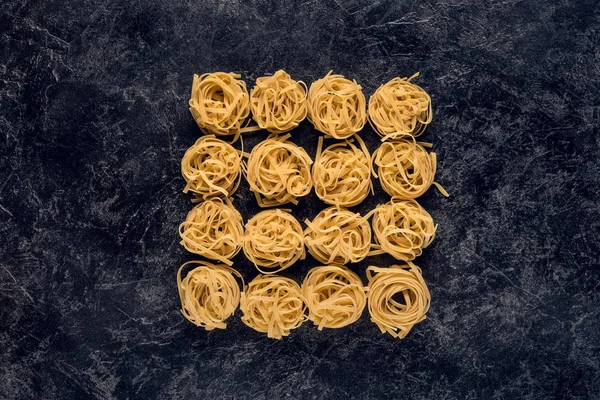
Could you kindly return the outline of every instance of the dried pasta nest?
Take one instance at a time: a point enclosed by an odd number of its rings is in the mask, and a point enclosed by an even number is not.
[[[298,204],[297,198],[307,195],[312,188],[312,180],[310,174],[310,168],[312,161],[304,149],[287,140],[291,136],[288,134],[283,136],[272,136],[254,147],[249,157],[247,167],[247,178],[250,186],[250,190],[254,192],[259,206],[266,207],[289,203]]]
[[[364,127],[367,118],[366,105],[366,100],[361,87],[355,80],[351,81],[340,75],[334,75],[331,70],[324,78],[317,80],[311,84],[308,94],[308,118],[318,130],[337,139],[347,138],[358,132]]]
[[[393,199],[388,203],[378,206],[373,212],[372,222],[375,239],[374,249],[369,255],[387,253],[399,260],[409,261],[421,255],[423,249],[429,246],[434,239],[437,226],[428,212],[414,200],[405,201]]]
[[[322,151],[323,143],[323,137],[319,138],[317,154],[312,170],[312,177],[317,196],[326,203],[340,207],[351,207],[361,203],[373,189],[370,177],[370,155],[363,141],[356,134],[355,138],[359,145],[358,147],[350,140],[333,144]]]
[[[302,293],[309,310],[308,319],[314,322],[320,331],[324,328],[341,328],[350,324],[359,319],[366,304],[366,295],[361,279],[353,272],[344,266],[320,266],[310,270],[302,284]]]
[[[279,70],[272,76],[261,77],[256,80],[256,84],[250,93],[250,103],[253,117],[260,128],[265,129],[272,133],[285,133],[297,127],[305,118],[307,114],[306,96],[307,90],[305,83],[301,81],[295,81],[284,70]]]
[[[335,207],[329,207],[319,213],[313,221],[304,220],[308,227],[305,230],[305,242],[310,254],[321,263],[341,265],[358,262],[364,259],[368,254],[371,247],[371,228],[368,222],[367,218],[346,209],[339,209]]]
[[[189,101],[190,110],[198,126],[205,134],[224,135],[234,135],[236,140],[242,131],[242,124],[249,115],[250,110],[249,97],[245,82],[240,79],[241,75],[233,73],[216,72],[199,75],[194,75],[192,86],[191,97]]]
[[[203,202],[197,205],[189,212],[185,221],[179,225],[179,233],[182,240],[181,244],[190,252],[201,255],[207,258],[220,261],[230,266],[232,263],[229,259],[235,256],[241,249],[241,239],[243,235],[243,225],[241,215],[234,207],[229,198],[224,199],[214,198]]]
[[[426,314],[430,306],[431,297],[426,284],[422,277],[420,268],[408,261],[408,265],[393,265],[387,268],[382,268],[371,266],[367,268],[368,286],[367,295],[368,307],[372,321],[376,323],[382,333],[388,333],[394,337],[404,338],[416,324],[426,319]]]
[[[306,319],[304,302],[302,298],[300,286],[294,281],[288,278],[275,275],[259,275],[248,284],[241,295],[240,308],[243,314],[241,319],[246,325],[259,332],[267,333],[268,338],[279,339],[290,334],[291,330],[298,328]]]
[[[227,197],[232,195],[238,188],[241,176],[241,156],[239,152],[227,143],[211,135],[201,137],[186,152],[181,162],[181,172],[187,183],[184,189],[186,193],[190,191],[199,197],[205,200],[211,197]]]
[[[236,277],[240,279],[243,286],[243,279],[237,271],[224,265],[211,263],[203,261],[190,261],[181,266],[177,275],[177,281],[182,313],[186,319],[198,326],[207,330],[220,329],[226,329],[225,320],[233,314],[240,301],[240,289]],[[193,267],[182,280],[182,272],[189,267]]]
[[[372,127],[384,140],[409,135],[416,137],[422,134],[432,119],[431,97],[419,86],[410,81],[417,77],[419,72],[408,78],[401,78],[397,77],[380,86],[369,99],[368,111],[369,121]]]
[[[270,274],[279,272],[288,268],[298,260],[305,258],[304,235],[300,224],[293,215],[287,212],[291,210],[274,209],[263,211],[257,214],[247,222],[243,242],[243,250],[246,256],[256,267],[261,273]]]
[[[377,173],[374,172],[374,176],[379,179],[382,187],[390,196],[408,200],[416,198],[423,195],[433,183],[446,198],[448,194],[441,185],[434,181],[436,169],[436,154],[427,152],[424,146],[431,147],[429,143],[420,143],[411,138],[385,142],[374,152],[372,160],[377,169]]]

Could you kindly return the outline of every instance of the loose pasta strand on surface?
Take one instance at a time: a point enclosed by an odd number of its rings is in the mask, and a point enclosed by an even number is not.
[[[297,328],[306,320],[305,307],[300,287],[296,282],[288,278],[275,275],[259,275],[248,284],[241,295],[240,308],[243,314],[241,319],[246,325],[259,332],[266,333],[269,338],[278,339],[289,335],[292,330]]]
[[[271,135],[264,141],[254,147],[249,156],[246,169],[247,179],[251,189],[254,193],[260,207],[276,206],[290,202],[294,204],[298,203],[297,198],[305,196],[309,193],[313,186],[310,171],[312,160],[304,149],[287,140],[291,136],[287,134],[282,136]]]
[[[425,147],[432,147],[429,143],[416,142],[415,138],[410,138],[384,142],[372,155],[372,165],[376,166],[377,172],[373,171],[373,175],[378,178],[383,189],[391,196],[406,200],[421,197],[433,183],[443,195],[448,198],[448,194],[441,185],[434,181],[436,170],[436,154],[428,152]]]
[[[396,338],[404,338],[416,324],[426,319],[426,314],[429,309],[431,300],[430,293],[421,273],[421,269],[409,261],[406,265],[395,265],[385,268],[371,266],[367,268],[368,285],[367,292],[368,308],[372,321],[377,324],[382,333],[388,333]],[[394,297],[401,296],[400,300]]]
[[[241,153],[227,143],[212,135],[200,137],[186,152],[181,162],[181,172],[187,183],[184,189],[186,193],[190,191],[203,200],[213,197],[227,197],[232,195],[238,188],[241,178]]]
[[[222,199],[214,198],[203,202],[195,206],[188,214],[185,222],[181,223],[179,227],[179,233],[182,240],[181,244],[189,251],[213,260],[217,260],[230,266],[233,264],[230,260],[241,250],[241,239],[243,235],[243,224],[241,215],[235,208],[229,198]]]
[[[361,87],[355,80],[351,81],[340,75],[334,75],[331,70],[325,77],[317,80],[311,84],[308,94],[308,118],[313,124],[317,130],[337,139],[345,139],[361,131],[367,121],[366,100]]]
[[[322,211],[311,221],[307,219],[304,223],[308,226],[305,230],[305,242],[310,254],[319,261],[325,264],[331,264],[342,265],[361,261],[368,255],[371,248],[371,228],[367,220],[368,216],[363,217],[359,214],[345,209],[339,209],[335,207],[329,207]]]
[[[359,319],[366,304],[366,298],[365,289],[360,279],[354,272],[343,266],[320,266],[310,270],[302,283],[302,293],[309,310],[308,319],[318,326],[318,330],[325,328],[343,328]]]
[[[428,212],[414,200],[405,201],[392,198],[390,202],[376,207],[373,211],[372,226],[375,239],[372,250],[369,255],[388,253],[398,260],[409,261],[421,255],[423,249],[429,246],[434,239],[437,226]]]
[[[297,127],[305,118],[307,114],[307,106],[306,101],[307,91],[306,84],[301,81],[295,81],[284,70],[279,70],[272,76],[261,77],[256,80],[256,84],[250,92],[250,102],[253,118],[261,129],[265,129],[272,133],[281,134],[289,131]]]
[[[369,123],[376,132],[381,136],[383,140],[399,138],[409,135],[415,137],[421,135],[432,120],[433,115],[430,96],[419,86],[410,81],[420,74],[418,72],[409,78],[401,78],[397,77],[380,86],[369,99],[368,110]]]
[[[326,203],[340,207],[350,207],[360,204],[368,195],[369,191],[374,191],[370,177],[371,173],[371,156],[360,136],[356,135],[340,143],[334,143],[322,151],[324,138],[320,136],[318,144],[317,155],[312,168],[312,174],[313,182],[317,196]],[[354,144],[355,139],[359,147]]]
[[[240,279],[243,287],[243,278],[237,271],[224,265],[211,263],[203,261],[190,261],[183,264],[178,270],[177,279],[178,290],[181,303],[181,311],[185,318],[196,325],[210,331],[216,328],[221,329],[226,329],[225,320],[233,314],[240,301],[240,289],[236,277]],[[188,267],[195,267],[182,278],[182,272]]]
[[[292,210],[273,209],[263,211],[257,214],[247,222],[244,236],[242,240],[244,254],[262,274],[271,274],[279,272],[288,268],[298,260],[305,258],[304,235],[300,224],[293,215],[288,212]]]

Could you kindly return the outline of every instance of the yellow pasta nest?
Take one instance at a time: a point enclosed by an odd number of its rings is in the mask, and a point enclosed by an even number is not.
[[[370,178],[370,155],[363,141],[356,135],[356,140],[361,148],[357,147],[351,140],[333,144],[322,151],[323,143],[323,137],[319,138],[317,154],[312,170],[312,177],[317,196],[326,203],[340,207],[351,207],[361,203],[372,189],[372,182]]]
[[[419,86],[410,82],[420,74],[416,73],[409,78],[401,78],[397,77],[379,87],[370,98],[368,108],[369,121],[373,129],[385,140],[389,138],[395,138],[406,135],[410,135],[416,137],[422,134],[432,119],[431,97]]]
[[[256,80],[256,84],[250,93],[250,103],[253,117],[260,128],[265,129],[272,133],[285,133],[295,128],[303,121],[307,114],[306,95],[307,90],[304,82],[294,80],[284,70],[279,70],[272,76],[261,77]]]
[[[275,209],[260,212],[248,221],[246,225],[245,235],[243,239],[243,250],[246,256],[256,267],[259,271],[265,274],[277,273],[288,268],[298,260],[305,258],[304,236],[300,223],[287,210]]]
[[[210,331],[216,328],[225,330],[226,326],[225,320],[233,314],[240,301],[240,289],[235,277],[239,278],[243,282],[241,275],[235,270],[224,265],[217,265],[202,261],[190,261],[181,266],[177,275],[177,281],[182,313],[186,319],[198,326]],[[182,279],[182,271],[187,267],[197,266],[187,273],[184,279]]]
[[[305,242],[310,254],[321,263],[341,265],[358,262],[364,259],[368,254],[371,247],[371,228],[366,217],[362,217],[358,214],[345,209],[339,209],[335,207],[329,207],[319,213],[312,221],[304,220],[308,226],[305,231]]]
[[[372,222],[375,239],[374,250],[369,255],[387,253],[399,260],[409,261],[421,255],[423,249],[430,245],[434,238],[437,227],[429,213],[414,200],[400,201],[393,199],[388,203],[378,206],[373,212]]]
[[[373,153],[373,162],[378,169],[374,176],[379,179],[382,187],[389,195],[403,199],[413,199],[423,195],[433,183],[446,198],[448,194],[434,179],[436,168],[436,154],[427,152],[424,146],[431,147],[429,143],[417,143],[413,138],[405,140],[396,140],[382,143],[380,147]]]
[[[179,227],[179,233],[182,240],[181,244],[190,252],[201,255],[207,258],[220,261],[230,266],[232,263],[229,259],[235,256],[241,248],[241,239],[243,235],[243,227],[241,215],[234,207],[229,198],[224,199],[216,198],[201,203],[194,207],[188,214],[185,222],[181,223]]]
[[[181,172],[187,183],[184,189],[186,193],[190,191],[205,200],[211,197],[227,197],[232,195],[237,189],[240,183],[241,157],[237,150],[227,143],[210,135],[201,137],[186,152],[181,162]]]
[[[341,328],[350,324],[359,319],[366,304],[366,294],[360,278],[348,268],[340,266],[320,266],[309,271],[302,285],[302,293],[309,310],[308,320],[313,321],[320,331],[324,328]]]
[[[191,97],[189,101],[190,110],[198,126],[205,134],[224,135],[235,135],[234,141],[241,134],[243,121],[249,116],[250,108],[249,97],[245,82],[240,79],[241,75],[233,73],[217,72],[213,73],[207,73],[200,76],[194,75],[192,86]]]
[[[306,320],[305,309],[299,285],[291,279],[273,275],[265,276],[260,274],[248,284],[241,295],[240,308],[243,314],[241,319],[246,325],[259,332],[267,333],[268,338],[279,339],[290,334],[291,330],[298,328]]]
[[[331,70],[325,77],[312,83],[308,93],[308,118],[318,130],[337,139],[347,138],[358,132],[364,127],[367,118],[366,107],[366,100],[361,87],[356,81],[351,81],[340,75],[333,75]]]
[[[382,333],[388,333],[395,337],[404,338],[410,331],[414,325],[426,319],[426,314],[429,309],[431,298],[427,286],[422,277],[420,268],[409,262],[407,265],[394,265],[387,268],[380,268],[372,266],[367,268],[368,283],[367,298],[371,320],[377,324]],[[401,299],[394,298],[395,295],[400,295]]]
[[[310,174],[310,166],[313,162],[304,149],[287,140],[291,136],[289,134],[282,136],[272,136],[254,147],[249,157],[247,167],[247,178],[250,186],[250,190],[254,192],[259,206],[266,207],[278,205],[290,202],[297,204],[297,198],[307,195],[312,188],[312,180]]]

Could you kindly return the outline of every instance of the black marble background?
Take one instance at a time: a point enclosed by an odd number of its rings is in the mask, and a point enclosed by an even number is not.
[[[0,395],[1,399],[76,399],[301,398],[415,399],[600,398],[599,176],[600,70],[600,9],[595,0],[485,1],[255,1],[4,0],[0,15]],[[432,189],[420,200],[439,224],[438,237],[417,261],[433,295],[429,317],[401,341],[381,334],[367,316],[346,329],[319,332],[308,322],[282,341],[273,341],[241,324],[238,310],[226,330],[207,333],[186,321],[179,312],[175,278],[180,263],[195,258],[178,244],[177,227],[192,206],[178,168],[183,153],[200,134],[187,108],[192,74],[213,71],[239,71],[250,87],[256,78],[282,68],[308,83],[333,70],[359,82],[367,95],[392,77],[422,72],[418,81],[433,97],[434,119],[423,138],[433,143],[439,159],[438,181],[452,194],[448,200]],[[314,154],[318,136],[307,121],[293,133],[293,140]],[[235,195],[235,204],[247,219],[259,210],[245,183]],[[325,206],[313,194],[293,210],[301,218],[312,217]],[[311,257],[283,274],[299,280],[316,263]],[[363,212],[388,199],[375,181],[376,195],[355,209]],[[367,264],[390,265],[390,258],[380,257],[352,266],[364,279]],[[249,280],[256,273],[240,254],[235,265]],[[378,137],[368,128],[361,132],[371,150],[377,147]],[[260,133],[246,136],[247,149],[267,136]]]

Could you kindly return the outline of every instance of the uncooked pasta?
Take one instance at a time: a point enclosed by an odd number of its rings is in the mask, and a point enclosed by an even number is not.
[[[359,319],[366,304],[366,298],[365,289],[360,279],[354,272],[343,266],[320,266],[310,270],[302,284],[302,293],[309,310],[308,319],[318,326],[318,330],[325,328],[341,328],[354,322]]]
[[[290,334],[291,330],[298,328],[306,320],[305,307],[302,297],[300,287],[294,280],[276,275],[259,275],[248,284],[241,295],[240,308],[243,314],[241,319],[246,325],[259,332],[267,333],[268,338],[279,339]]]
[[[394,337],[404,338],[416,324],[426,319],[426,314],[429,309],[431,299],[429,291],[419,268],[409,261],[407,265],[395,265],[385,268],[371,266],[367,268],[368,286],[367,295],[368,307],[372,321],[376,323],[382,333],[388,333]]]
[[[250,109],[249,97],[245,82],[240,79],[241,75],[233,73],[216,72],[199,75],[194,75],[192,86],[191,97],[189,101],[190,110],[198,126],[205,134],[224,135],[234,135],[235,141],[242,132],[255,130],[259,128],[242,128],[243,123],[249,115]]]
[[[250,103],[253,117],[260,128],[265,129],[272,133],[285,133],[295,128],[303,121],[307,114],[307,110],[306,99],[307,91],[305,83],[301,81],[295,81],[284,70],[279,70],[272,76],[261,77],[256,80],[256,84],[250,93]]]
[[[235,256],[241,248],[241,239],[243,235],[243,228],[242,217],[234,207],[229,198],[222,199],[214,198],[203,202],[195,206],[188,214],[185,222],[181,223],[179,227],[179,233],[182,240],[181,244],[190,252],[201,255],[207,258],[220,261],[230,266],[232,263],[229,259]]]
[[[311,221],[307,219],[304,223],[308,226],[305,230],[305,242],[309,252],[314,258],[323,263],[340,265],[358,262],[364,259],[368,254],[371,247],[371,228],[366,217],[343,208],[329,207],[322,211]]]
[[[312,188],[312,180],[310,174],[310,168],[312,161],[304,149],[287,140],[291,136],[287,134],[282,136],[272,136],[255,146],[252,150],[247,163],[247,178],[251,189],[254,193],[260,207],[266,207],[278,205],[290,202],[294,204],[298,203],[297,198],[307,195]]]
[[[322,151],[324,137],[319,138],[317,154],[312,170],[312,177],[317,196],[326,203],[340,207],[351,207],[361,203],[373,189],[370,177],[370,154],[364,143],[359,136],[355,136],[340,143],[334,143]],[[359,146],[354,145],[355,139]]]
[[[181,306],[181,311],[185,318],[196,325],[210,331],[216,328],[222,329],[226,328],[225,320],[233,314],[240,301],[240,289],[236,277],[240,279],[243,287],[243,279],[237,271],[224,265],[214,264],[203,261],[191,261],[183,264],[180,268],[177,275],[177,282]],[[182,280],[182,273],[187,267],[194,268],[186,274]]]
[[[200,137],[186,152],[181,162],[181,172],[187,183],[184,189],[186,193],[190,191],[200,198],[205,199],[212,197],[227,197],[232,195],[238,188],[241,176],[241,154],[229,144],[211,135]]]
[[[377,167],[377,172],[373,172],[375,177],[379,179],[382,187],[390,196],[402,199],[414,199],[424,194],[433,183],[444,196],[449,196],[441,185],[434,181],[436,170],[436,154],[427,152],[424,146],[431,147],[431,144],[416,142],[413,138],[409,139],[401,139],[382,143],[380,147],[373,153],[373,164]]]
[[[405,201],[396,199],[392,199],[389,203],[377,206],[373,213],[372,225],[375,238],[374,250],[369,255],[387,253],[399,260],[407,261],[412,260],[421,254],[423,249],[429,246],[434,239],[437,226],[428,212],[414,200]]]
[[[431,97],[419,86],[410,81],[419,75],[418,72],[409,78],[401,78],[397,77],[379,87],[369,99],[368,111],[369,121],[373,129],[385,140],[410,135],[416,137],[422,134],[432,119]]]
[[[340,75],[334,75],[331,70],[324,78],[317,80],[311,84],[308,94],[308,118],[318,130],[337,139],[347,138],[358,132],[364,127],[367,118],[366,105],[366,100],[361,87],[355,80],[351,81]]]
[[[304,235],[300,224],[293,215],[288,212],[291,210],[274,209],[263,211],[257,214],[247,222],[243,239],[243,250],[246,256],[256,267],[259,271],[265,274],[277,273],[288,268],[298,260],[305,258]]]

